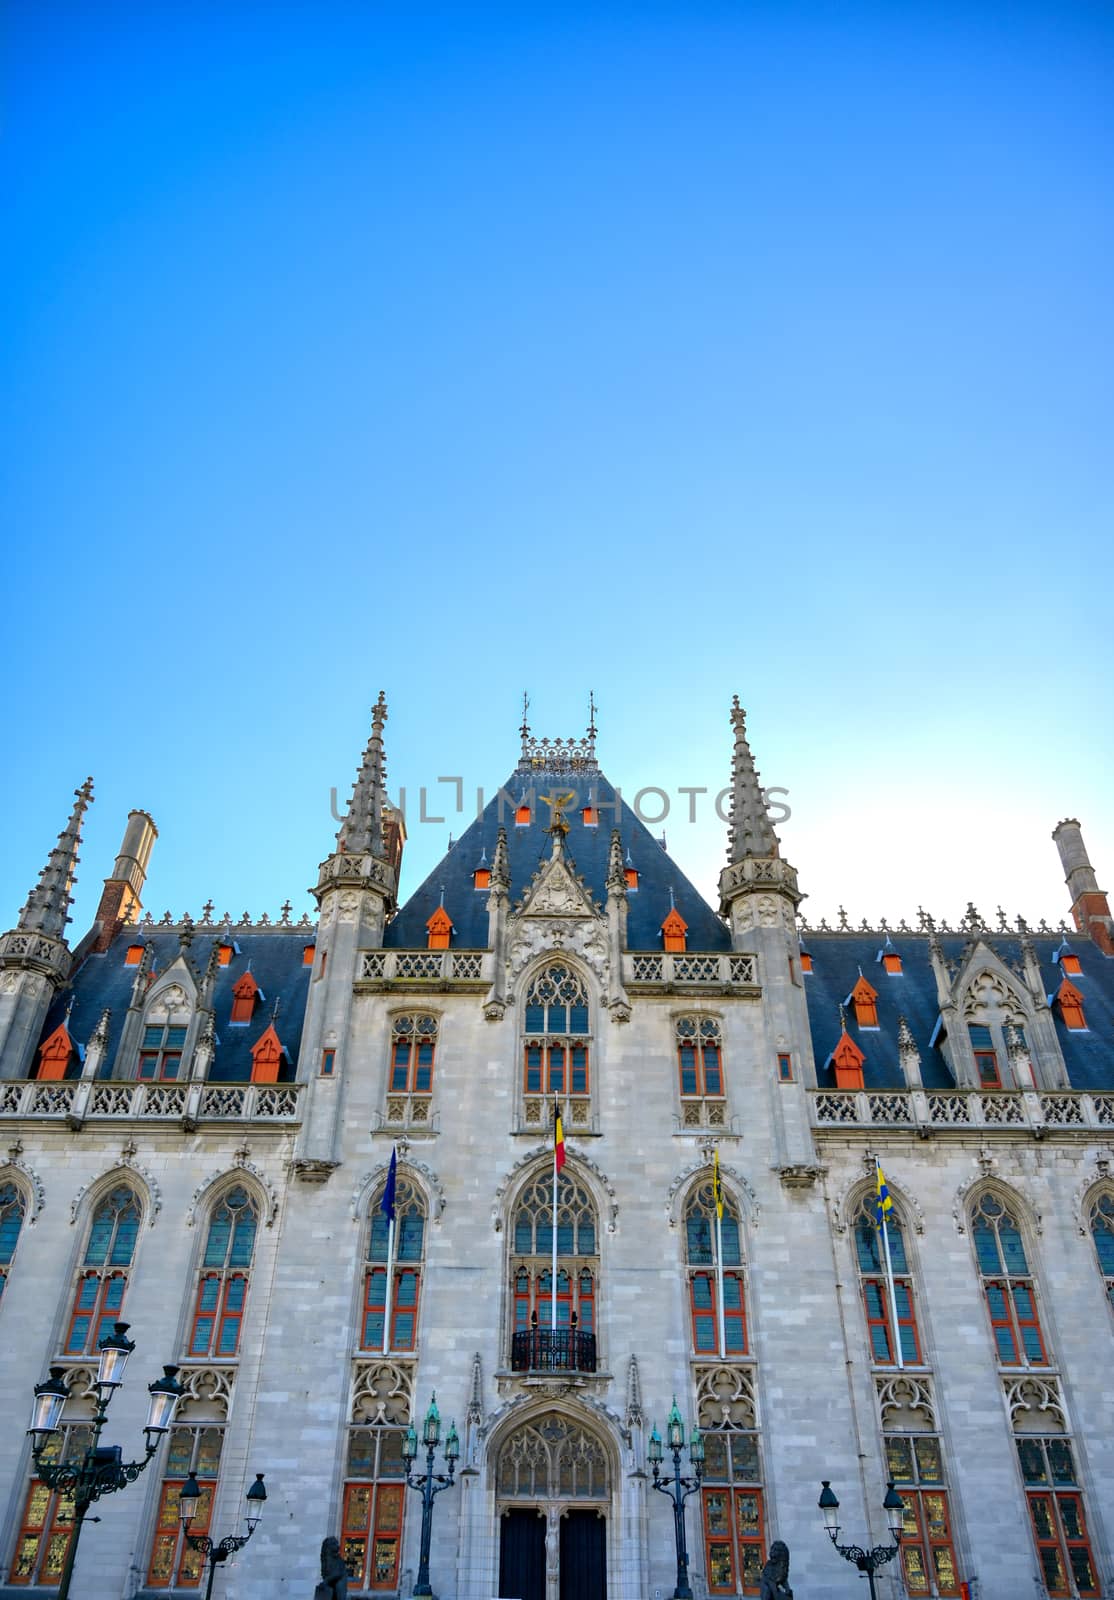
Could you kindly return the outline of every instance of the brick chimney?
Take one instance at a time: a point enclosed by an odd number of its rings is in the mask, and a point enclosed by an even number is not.
[[[141,810],[133,810],[129,815],[127,826],[112,873],[106,880],[95,918],[96,938],[89,948],[90,953],[105,952],[120,929],[128,922],[136,920],[141,909],[141,897],[153,844],[157,836],[157,829],[149,814]]]
[[[1078,819],[1065,819],[1058,824],[1052,835],[1058,849],[1072,901],[1071,911],[1077,930],[1091,940],[1107,957],[1114,957],[1114,925],[1106,893],[1100,890],[1083,841]]]

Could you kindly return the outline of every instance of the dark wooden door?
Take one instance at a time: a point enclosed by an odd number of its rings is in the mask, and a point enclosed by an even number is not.
[[[594,1511],[572,1510],[565,1513],[560,1523],[560,1600],[606,1600],[606,1520]]]
[[[500,1553],[499,1596],[522,1600],[545,1600],[545,1540],[546,1520],[542,1513],[532,1509],[512,1509],[501,1516],[500,1523]]]

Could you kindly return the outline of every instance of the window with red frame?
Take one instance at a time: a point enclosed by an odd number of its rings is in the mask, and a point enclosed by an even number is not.
[[[940,1439],[928,1434],[894,1435],[885,1436],[887,1470],[905,1506],[901,1547],[906,1591],[910,1596],[929,1595],[952,1596],[962,1593],[956,1567]]]
[[[177,1080],[180,1075],[182,1054],[186,1039],[187,1027],[168,1023],[145,1026],[139,1061],[138,1075],[141,1080]]]
[[[881,1228],[875,1222],[872,1200],[865,1198],[854,1223],[856,1253],[873,1361],[878,1365],[896,1364],[892,1317]],[[912,1282],[907,1262],[901,1222],[894,1207],[887,1217],[887,1230],[893,1274],[898,1326],[903,1363],[920,1364],[922,1359],[914,1305]]]
[[[980,1087],[984,1089],[1000,1089],[1002,1085],[997,1052],[990,1029],[982,1025],[970,1025],[969,1032]]]
[[[1100,1195],[1091,1208],[1090,1215],[1091,1230],[1099,1266],[1111,1306],[1114,1310],[1114,1195],[1108,1193]]]
[[[854,1008],[856,1024],[860,1028],[876,1029],[878,1025],[877,1006],[877,992],[861,973],[858,978],[848,998],[849,1002]]]
[[[536,974],[527,991],[524,1014],[524,1091],[530,1094],[588,1095],[590,1091],[588,1034],[589,1030],[589,1009],[587,989],[582,979],[573,969],[563,964],[552,964]]]
[[[1089,1542],[1083,1496],[1078,1484],[1071,1441],[1062,1437],[1047,1438],[1020,1436],[1016,1440],[1022,1476],[1025,1484],[1032,1529],[1044,1585],[1050,1596],[1099,1596],[1101,1589]]]
[[[395,1231],[390,1302],[390,1351],[408,1351],[415,1349],[421,1286],[421,1273],[424,1249],[425,1207],[419,1192],[406,1176],[398,1174],[395,1195]],[[388,1219],[378,1204],[383,1194],[381,1189],[373,1207],[364,1291],[360,1344],[361,1349],[382,1351],[387,1310]]]
[[[988,1308],[999,1364],[1008,1366],[1048,1364],[1040,1325],[1034,1285],[1017,1221],[994,1194],[984,1194],[972,1212],[972,1235]]]
[[[428,1094],[432,1092],[432,1081],[439,1024],[434,1016],[405,1014],[395,1017],[392,1021],[390,1087],[391,1093],[409,1093]]]
[[[717,1247],[717,1217],[712,1182],[708,1181],[695,1188],[684,1207],[685,1241],[694,1352],[698,1354],[713,1354],[719,1352],[716,1257]],[[723,1218],[719,1223],[719,1234],[722,1244],[724,1316],[724,1355],[744,1355],[748,1353],[744,1278],[742,1270],[741,1237],[738,1217],[728,1197],[723,1195]]]
[[[14,1183],[5,1183],[0,1186],[0,1296],[3,1292],[23,1223],[25,1206],[23,1194]]]
[[[1056,996],[1056,1002],[1063,1022],[1066,1028],[1072,1031],[1088,1031],[1083,1008],[1083,996],[1079,989],[1065,977],[1062,981]]]
[[[680,1090],[682,1097],[702,1097],[721,1098],[724,1094],[721,1029],[717,1019],[706,1017],[681,1017],[676,1020],[675,1032],[680,1078]]]
[[[236,1186],[218,1202],[212,1213],[202,1263],[187,1354],[192,1359],[207,1357],[230,1360],[238,1354],[241,1328],[248,1288],[258,1220],[256,1208],[244,1187]]]
[[[1073,953],[1065,953],[1061,955],[1059,963],[1062,973],[1072,976],[1082,975],[1080,958]]]
[[[705,1454],[701,1506],[709,1594],[758,1594],[766,1555],[763,1497],[757,1433],[743,1430],[704,1433]]]
[[[139,1200],[131,1189],[122,1186],[115,1189],[97,1206],[92,1219],[62,1353],[66,1357],[96,1353],[101,1341],[121,1315],[141,1218]]]
[[[341,1520],[341,1553],[354,1589],[360,1592],[395,1591],[398,1585],[399,1557],[403,1527],[406,1465],[403,1455],[403,1429],[356,1427],[349,1431]]]
[[[49,1489],[45,1483],[33,1476],[29,1485],[8,1579],[9,1584],[53,1588],[59,1585],[73,1531],[74,1509],[72,1496]],[[42,1453],[42,1460],[52,1465],[65,1461],[79,1465],[92,1440],[92,1429],[84,1424],[68,1424],[49,1437]]]
[[[196,1588],[200,1586],[205,1564],[205,1555],[188,1543],[179,1519],[179,1494],[190,1473],[195,1473],[200,1492],[189,1531],[192,1536],[202,1536],[208,1532],[217,1485],[223,1441],[223,1427],[209,1425],[173,1426],[170,1433],[147,1577],[151,1589]]]
[[[553,1179],[551,1162],[529,1182],[515,1206],[511,1243],[512,1332],[522,1334],[535,1325],[545,1330],[552,1326]],[[583,1334],[596,1333],[595,1303],[598,1274],[597,1228],[595,1208],[587,1189],[566,1168],[559,1178],[557,1237],[558,1270],[557,1289],[557,1320],[559,1329],[575,1326]]]

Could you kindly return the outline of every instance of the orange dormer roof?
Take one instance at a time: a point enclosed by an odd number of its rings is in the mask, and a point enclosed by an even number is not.
[[[285,1051],[272,1022],[252,1047],[252,1067],[251,1080],[255,1082],[272,1083],[277,1081],[279,1069]]]
[[[427,921],[427,947],[431,949],[448,949],[453,928],[453,923],[443,906],[439,906],[433,913]]]
[[[1061,1017],[1066,1027],[1072,1030],[1085,1030],[1087,1026],[1084,1015],[1082,992],[1064,976],[1055,996],[1055,1003],[1059,1008]]]
[[[60,1024],[40,1047],[40,1063],[38,1075],[41,1080],[60,1080],[64,1078],[66,1070],[74,1054],[74,1045],[65,1024]]]
[[[247,1022],[251,1020],[260,987],[250,971],[245,971],[232,987],[233,1001],[230,1021],[235,1022]]]
[[[861,973],[848,998],[855,1010],[855,1018],[859,1027],[869,1027],[874,1028],[878,1026],[877,1009],[877,992]]]
[[[862,1068],[865,1058],[863,1053],[849,1036],[844,1028],[830,1058],[834,1069],[837,1088],[849,1090],[863,1089],[864,1085]]]
[[[677,909],[673,906],[660,927],[665,951],[684,952],[687,946],[687,924]]]

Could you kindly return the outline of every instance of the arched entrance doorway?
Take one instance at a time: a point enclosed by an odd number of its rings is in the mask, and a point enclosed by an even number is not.
[[[606,1521],[610,1492],[607,1451],[596,1435],[574,1418],[550,1411],[522,1423],[505,1438],[499,1450],[496,1472],[496,1490],[500,1513],[500,1550],[499,1595],[512,1600],[606,1600]]]

